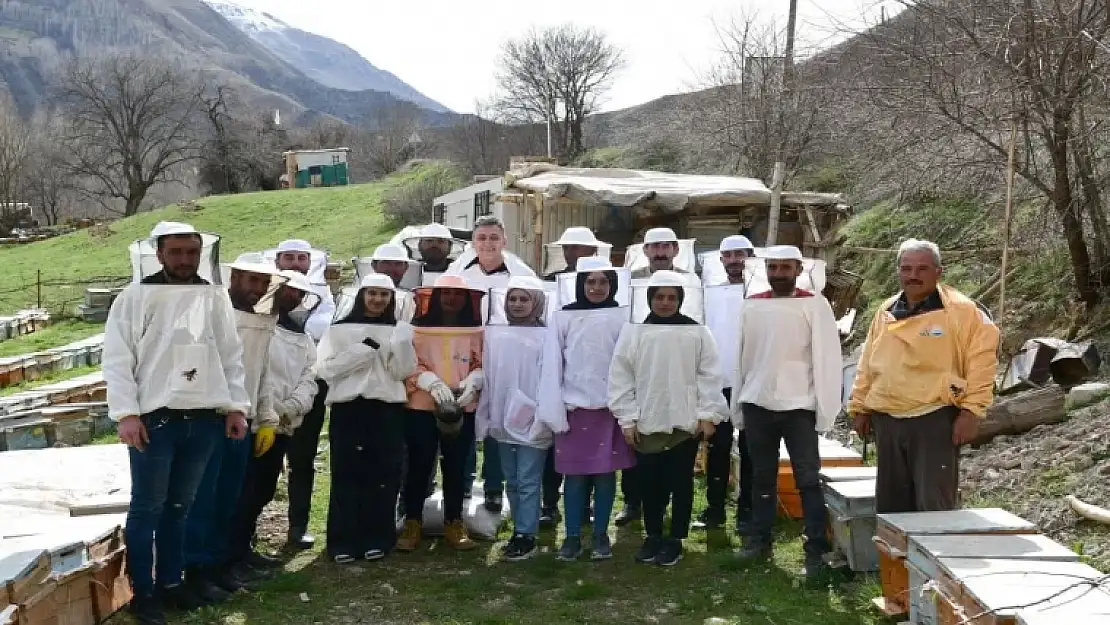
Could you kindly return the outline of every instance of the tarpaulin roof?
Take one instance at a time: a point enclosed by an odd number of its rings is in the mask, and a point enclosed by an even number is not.
[[[760,180],[740,177],[680,174],[622,169],[590,168],[562,168],[538,165],[529,166],[506,173],[505,187],[542,193],[549,199],[564,198],[585,203],[627,207],[650,203],[669,213],[681,212],[691,205],[768,205],[772,193]]]

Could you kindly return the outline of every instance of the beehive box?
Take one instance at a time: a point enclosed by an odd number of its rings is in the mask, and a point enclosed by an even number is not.
[[[0,419],[0,451],[31,450],[46,449],[49,445],[46,428],[50,424],[50,420],[38,414],[28,414],[23,416],[10,416]]]
[[[845,481],[868,480],[877,480],[877,468],[866,466],[830,466],[821,468],[819,476],[824,483]]]
[[[874,540],[876,524],[875,509],[875,480],[856,480],[854,481],[832,482],[823,485],[825,500],[828,507],[834,545],[847,558],[851,570],[859,572],[870,572],[878,569],[878,555]]]
[[[784,443],[780,443],[779,460],[777,483],[778,508],[781,515],[790,518],[797,519],[803,516],[800,493],[797,489],[789,457],[789,453]],[[856,467],[863,466],[863,460],[860,454],[830,439],[819,437],[819,451],[822,467]]]
[[[1038,531],[1033,524],[1004,510],[996,508],[982,508],[950,511],[886,514],[877,514],[876,535],[875,540],[879,556],[879,566],[882,596],[878,602],[885,613],[892,616],[906,613],[908,609],[909,574],[905,562],[909,547],[909,536],[921,535],[984,534],[1034,534]]]
[[[31,595],[39,585],[45,581],[51,572],[51,559],[48,551],[41,549],[24,551],[16,551],[0,553],[0,605],[12,604],[17,605]]]
[[[961,611],[969,625],[1017,625],[1017,607],[1037,603],[1035,611],[1058,609],[1063,613],[1104,613],[1110,611],[1110,592],[1081,582],[1087,581],[1096,583],[1104,577],[1101,572],[1083,563],[1036,560],[978,559],[966,558],[938,558],[942,573],[941,590],[951,598],[951,605]],[[952,619],[940,613],[944,606],[938,602],[938,622]],[[1057,625],[1071,625],[1072,621],[1057,621]],[[1088,621],[1073,621],[1078,625],[1088,625]],[[956,592],[948,593],[946,587],[956,588]]]

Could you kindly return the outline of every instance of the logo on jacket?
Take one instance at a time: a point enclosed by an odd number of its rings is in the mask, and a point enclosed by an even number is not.
[[[182,372],[182,376],[189,382],[194,382],[198,373],[198,368],[193,368],[193,369]]]
[[[943,336],[944,333],[942,328],[934,326],[934,327],[923,330],[919,334],[919,336],[926,337],[934,337],[934,338]]]

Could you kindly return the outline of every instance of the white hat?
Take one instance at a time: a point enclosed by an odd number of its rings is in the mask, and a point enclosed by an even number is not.
[[[678,243],[678,239],[673,229],[664,227],[648,229],[643,240],[645,245],[656,243],[665,243],[669,242]]]
[[[603,257],[597,256],[589,256],[577,259],[575,270],[577,272],[584,272],[607,271],[615,269],[609,260]]]
[[[586,227],[570,227],[564,230],[560,239],[551,243],[554,245],[579,245],[593,247],[602,247],[604,244],[598,240],[592,231]]]
[[[372,288],[395,291],[395,287],[392,279],[384,274],[374,273],[369,273],[360,280],[359,289]]]
[[[421,228],[419,238],[453,239],[454,238],[449,230],[444,224],[432,223]]]
[[[387,243],[377,247],[369,260],[373,261],[411,262],[405,251],[401,246]]]
[[[293,270],[283,270],[278,273],[287,280],[285,286],[307,293],[314,293],[312,286],[305,275]]]
[[[795,260],[801,262],[804,258],[800,250],[796,246],[788,245],[778,245],[765,248],[760,255],[763,258],[777,260]]]
[[[685,288],[690,286],[690,283],[680,274],[674,271],[668,270],[658,270],[651,275],[648,284],[649,287],[674,287]]]
[[[156,242],[157,239],[163,236],[201,234],[191,225],[179,222],[163,221],[157,224],[152,230],[150,236],[151,242]]]
[[[277,253],[280,254],[286,252],[302,252],[309,253],[312,251],[312,247],[307,241],[299,239],[290,239],[280,242],[277,248]]]
[[[535,291],[541,291],[545,289],[543,283],[539,278],[521,275],[511,277],[507,284],[507,290],[516,289]]]
[[[731,235],[724,238],[721,242],[719,250],[721,252],[744,250],[753,250],[753,246],[749,239],[742,235]]]

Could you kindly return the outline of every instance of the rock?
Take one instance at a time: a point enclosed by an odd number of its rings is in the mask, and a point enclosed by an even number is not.
[[[1101,382],[1090,382],[1073,387],[1068,391],[1067,398],[1068,408],[1074,409],[1092,404],[1110,395],[1110,384]]]
[[[1021,465],[1021,458],[1014,456],[1016,457],[1010,457],[1000,460],[1000,468],[1007,470],[1018,469]]]
[[[1089,456],[1085,455],[1081,455],[1071,462],[1076,471],[1084,471],[1096,465],[1095,461]]]

